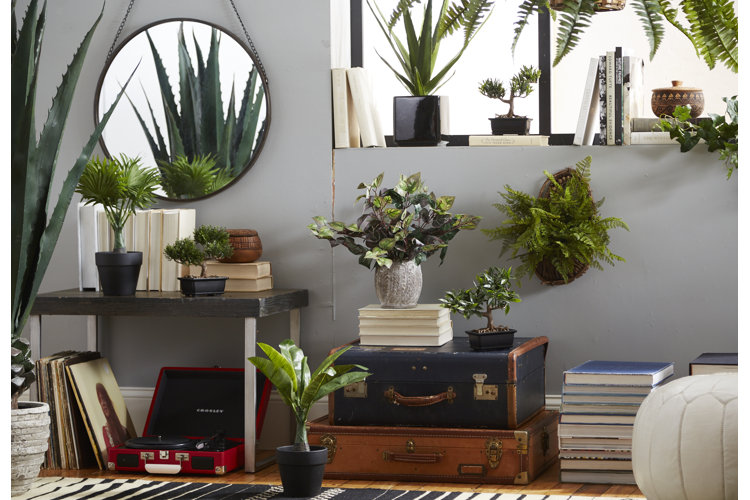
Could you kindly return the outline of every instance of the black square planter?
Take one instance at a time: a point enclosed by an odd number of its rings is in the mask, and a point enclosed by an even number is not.
[[[179,277],[180,285],[182,294],[186,296],[219,295],[224,293],[227,277],[208,277],[204,278],[184,277]]]
[[[429,95],[427,96],[402,96],[394,97],[393,121],[394,141],[398,146],[436,146],[441,140],[441,96]]]

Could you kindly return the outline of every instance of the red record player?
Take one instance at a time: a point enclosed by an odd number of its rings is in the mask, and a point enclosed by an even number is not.
[[[182,473],[220,475],[244,466],[244,370],[231,368],[203,368],[165,367],[161,369],[142,437],[131,439],[124,444],[108,450],[108,469],[126,472],[145,472],[163,474]],[[256,438],[260,434],[272,384],[261,373],[257,371]]]

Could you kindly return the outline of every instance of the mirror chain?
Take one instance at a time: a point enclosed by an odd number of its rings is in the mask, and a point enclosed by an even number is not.
[[[134,4],[135,0],[130,0],[128,7],[124,16],[120,24],[113,41],[109,50],[105,64],[109,62],[112,56],[115,49],[116,43],[121,33],[124,28],[126,21],[131,11]]]

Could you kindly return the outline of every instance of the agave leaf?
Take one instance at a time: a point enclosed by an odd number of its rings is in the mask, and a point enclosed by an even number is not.
[[[220,139],[219,149],[217,155],[221,160],[216,162],[222,165],[226,169],[232,169],[232,142],[236,120],[235,109],[235,98],[234,81],[232,84],[230,98],[226,117],[219,135]]]
[[[210,47],[206,62],[206,67],[204,79],[201,83],[201,97],[202,114],[201,133],[204,138],[204,143],[207,148],[204,152],[219,152],[219,134],[224,124],[220,84],[219,56],[219,48],[218,31],[213,29],[211,33]],[[217,158],[217,166],[224,166],[221,158]]]
[[[167,136],[170,147],[170,158],[173,159],[179,156],[183,156],[186,154],[179,131],[179,118],[174,116],[166,104],[166,97],[162,94],[162,100],[164,104],[164,109],[167,126]]]
[[[165,115],[171,115],[178,125],[179,129],[179,113],[177,108],[176,101],[166,70],[156,47],[147,29],[146,34],[150,47],[160,89],[161,96],[165,111]],[[174,144],[170,142],[170,153],[173,158],[176,154]]]
[[[126,96],[141,126],[155,160],[157,161],[162,160],[167,161],[167,156],[166,147],[163,143],[163,139],[157,126],[156,128],[156,132],[162,144],[158,144],[152,135],[140,113],[126,92]]]
[[[180,23],[178,34],[178,65],[179,83],[180,111],[182,118],[179,122],[181,136],[186,155],[190,158],[202,152],[200,145],[200,126],[201,120],[200,95],[197,91],[198,87],[197,78],[193,67],[184,36],[183,23]]]

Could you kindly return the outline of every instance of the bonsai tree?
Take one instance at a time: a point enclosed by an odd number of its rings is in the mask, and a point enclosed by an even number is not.
[[[444,298],[439,299],[443,307],[447,308],[453,313],[460,313],[467,319],[473,316],[485,317],[487,321],[486,327],[475,330],[479,333],[506,331],[510,329],[506,326],[495,325],[493,321],[493,310],[503,310],[507,316],[510,309],[510,304],[521,300],[517,293],[511,288],[512,272],[511,268],[490,267],[475,277],[473,288],[450,291],[446,293]]]
[[[449,5],[448,0],[443,0],[439,13],[433,23],[432,0],[427,0],[422,17],[422,25],[416,30],[413,22],[411,8],[420,0],[406,0],[399,2],[388,18],[382,12],[374,0],[367,0],[367,4],[393,51],[402,71],[397,70],[382,55],[378,54],[412,96],[428,96],[443,84],[447,74],[460,58],[473,38],[489,16],[494,0],[462,0]],[[441,41],[458,30],[463,30],[463,39],[460,50],[439,70],[435,71],[435,63],[437,59]],[[406,44],[395,33],[396,24],[403,23]]]
[[[130,158],[123,154],[119,158],[103,159],[96,157],[87,163],[75,191],[81,195],[86,204],[102,204],[108,221],[114,232],[113,253],[126,253],[123,229],[129,217],[135,213],[136,208],[142,209],[151,205],[160,181],[158,172],[152,168],[142,168],[140,157]]]
[[[496,117],[503,118],[518,118],[519,116],[514,113],[514,98],[525,98],[533,92],[532,84],[538,83],[542,71],[533,67],[526,66],[522,66],[518,73],[511,78],[509,92],[506,89],[502,81],[491,79],[486,79],[480,83],[479,92],[486,97],[493,99],[497,99],[509,105],[508,113],[504,115],[496,115]]]
[[[283,400],[293,412],[296,423],[296,429],[294,447],[294,451],[310,451],[307,435],[306,421],[310,409],[314,403],[330,393],[350,384],[362,381],[369,375],[366,368],[358,365],[346,365],[332,366],[335,361],[352,346],[345,347],[331,354],[311,373],[305,356],[301,348],[297,347],[292,340],[287,339],[281,342],[278,351],[269,345],[262,343],[257,343],[268,358],[250,357],[249,361],[268,378],[276,388]],[[360,370],[353,371],[356,367]]]
[[[315,223],[307,226],[318,239],[327,239],[332,246],[343,245],[353,254],[359,256],[359,263],[366,267],[381,266],[390,267],[393,262],[404,262],[412,260],[418,265],[439,250],[441,263],[446,256],[448,243],[461,230],[474,229],[481,217],[470,215],[448,213],[454,202],[453,196],[437,196],[426,188],[419,172],[408,177],[402,175],[394,188],[381,188],[383,177],[382,173],[369,184],[361,183],[357,188],[365,191],[356,200],[363,199],[363,213],[355,223],[348,224],[336,221],[328,221],[322,216],[313,217]]]
[[[227,169],[218,167],[213,155],[208,154],[201,156],[195,156],[191,162],[185,155],[178,155],[173,162],[163,161],[157,161],[161,176],[161,184],[168,198],[189,199],[201,197],[215,192],[230,183],[234,178]]]
[[[506,193],[500,193],[505,203],[493,204],[499,211],[508,217],[499,227],[482,231],[493,240],[501,240],[503,244],[501,255],[510,249],[513,258],[519,259],[522,263],[519,269],[531,277],[543,263],[552,267],[560,275],[563,282],[567,283],[577,264],[583,264],[602,269],[600,260],[612,265],[617,261],[625,261],[622,257],[615,254],[608,248],[610,241],[609,230],[616,228],[629,229],[626,223],[615,217],[601,217],[599,210],[605,199],[595,203],[590,196],[590,156],[577,163],[569,180],[563,186],[549,172],[544,171],[550,183],[549,196],[535,197],[505,185]]]
[[[178,239],[175,243],[165,246],[164,253],[167,259],[183,265],[201,266],[200,278],[206,278],[206,262],[211,259],[219,259],[231,257],[233,249],[229,241],[230,235],[224,227],[206,225],[202,225],[194,230],[193,238]]]

